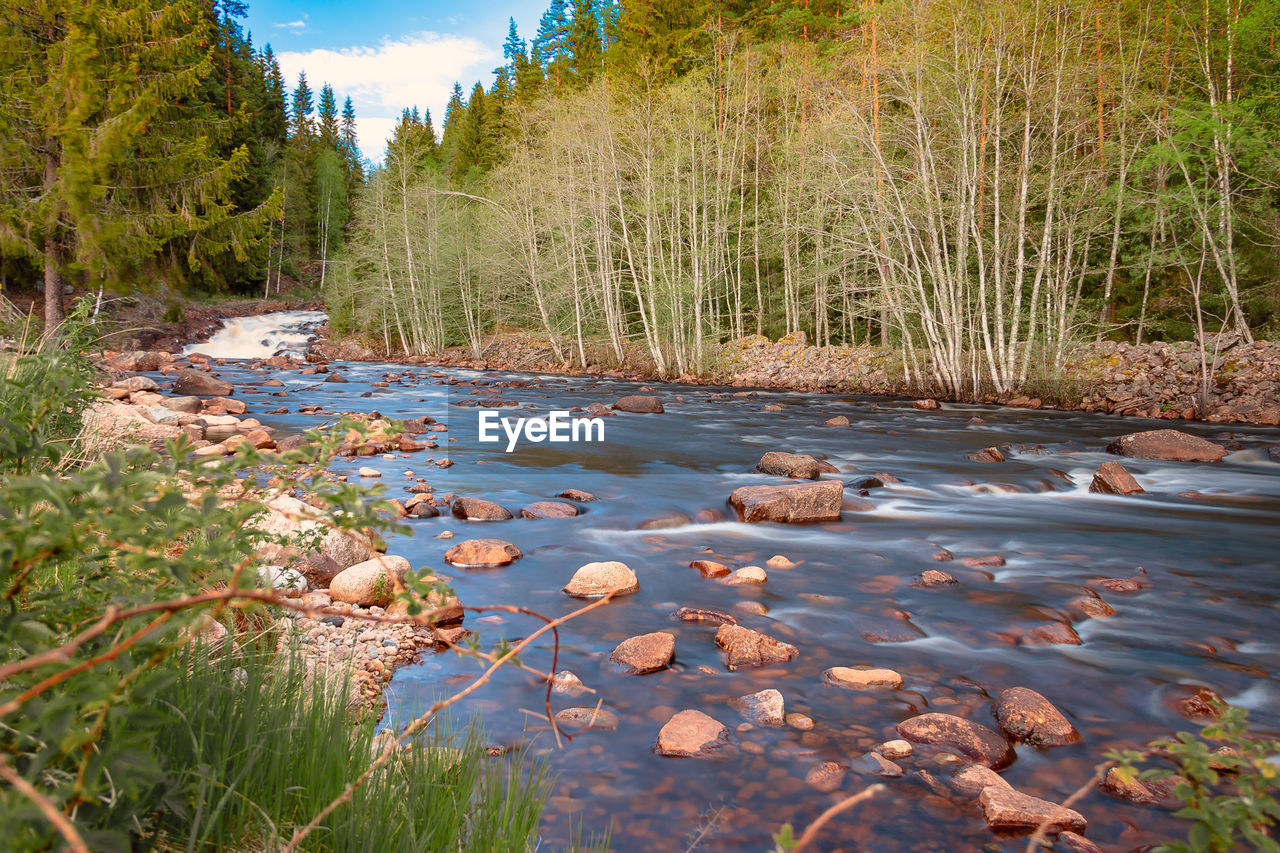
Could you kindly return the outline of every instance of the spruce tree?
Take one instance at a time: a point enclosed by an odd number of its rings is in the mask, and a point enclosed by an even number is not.
[[[335,94],[330,84],[326,82],[322,87],[317,114],[317,129],[321,142],[325,147],[337,150],[339,137],[338,114]]]
[[[576,0],[573,7],[572,21],[570,25],[566,48],[573,75],[579,82],[587,83],[600,71],[603,58],[601,39],[601,31],[596,0]]]
[[[362,157],[359,147],[354,107],[351,99],[348,95],[345,99],[341,117],[341,122],[338,141],[338,150],[344,160],[350,183],[355,184],[363,181],[363,172]]]

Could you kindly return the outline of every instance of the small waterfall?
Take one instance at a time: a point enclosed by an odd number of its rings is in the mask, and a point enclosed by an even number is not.
[[[304,355],[315,336],[315,329],[327,319],[325,313],[320,311],[283,311],[259,315],[226,319],[222,328],[207,341],[189,345],[183,351],[184,355],[198,353],[215,358],[230,359],[266,358],[281,354]]]

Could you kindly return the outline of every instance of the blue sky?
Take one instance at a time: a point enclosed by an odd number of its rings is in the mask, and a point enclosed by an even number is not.
[[[490,85],[493,69],[502,63],[501,45],[507,34],[508,19],[514,16],[521,36],[530,41],[546,4],[545,0],[490,0],[467,3],[434,1],[368,0],[361,2],[294,2],[290,0],[250,0],[246,26],[252,31],[255,45],[272,44],[290,89],[303,69],[316,93],[325,81],[332,83],[340,103],[349,94],[355,107],[362,151],[366,157],[380,162],[387,138],[403,107],[429,108],[438,133],[449,93],[456,79],[467,92],[478,79]]]

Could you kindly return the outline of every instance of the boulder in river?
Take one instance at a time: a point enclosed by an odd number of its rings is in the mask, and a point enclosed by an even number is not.
[[[675,637],[668,632],[654,632],[628,638],[620,643],[610,655],[610,660],[622,666],[628,674],[639,675],[655,672],[666,668],[674,657]]]
[[[712,578],[719,578],[728,576],[731,572],[728,566],[716,561],[706,560],[691,561],[688,567],[698,569],[703,577]]]
[[[1077,730],[1049,700],[1036,691],[1022,687],[1013,687],[1003,691],[998,698],[995,711],[999,726],[1013,741],[1023,741],[1035,746],[1043,747],[1060,746],[1076,742],[1080,738]]]
[[[966,459],[977,462],[990,463],[995,463],[1004,462],[1006,458],[1002,450],[998,447],[992,446],[980,450],[966,455]]]
[[[596,598],[612,593],[619,595],[634,593],[640,588],[636,574],[625,563],[614,561],[588,563],[579,568],[562,591],[567,595],[580,598]]]
[[[863,690],[897,690],[903,686],[903,678],[899,673],[893,670],[881,668],[866,668],[832,667],[823,672],[829,682],[840,686]]]
[[[561,728],[578,732],[589,728],[593,729],[616,730],[619,724],[619,718],[613,711],[600,707],[572,707],[563,709],[555,714],[555,722]]]
[[[579,515],[578,509],[571,504],[555,501],[537,501],[521,509],[521,517],[528,519],[544,519],[573,517]]]
[[[676,619],[681,622],[704,623],[719,625],[726,624],[732,625],[737,624],[737,619],[730,614],[717,610],[701,608],[681,607],[674,614]]]
[[[1007,788],[1012,787],[1005,779],[993,770],[982,764],[971,764],[963,767],[954,774],[950,780],[952,788],[961,795],[975,798],[986,788],[994,785]]]
[[[716,643],[726,652],[726,665],[731,670],[752,667],[759,667],[787,662],[799,654],[799,650],[794,646],[775,639],[765,634],[741,626],[725,624],[719,627],[716,636]]]
[[[740,520],[750,523],[768,521],[787,523],[807,523],[839,520],[844,488],[841,482],[832,480],[822,482],[775,485],[748,486],[735,489],[730,498],[730,503],[738,513]]]
[[[925,588],[931,588],[944,587],[957,584],[959,582],[950,574],[944,571],[931,569],[923,572],[916,576],[911,585],[914,587]]]
[[[522,557],[520,549],[512,543],[497,539],[469,539],[455,545],[446,552],[444,557],[447,562],[461,566],[503,566],[508,565]]]
[[[674,757],[709,757],[728,742],[729,731],[725,725],[700,711],[689,709],[678,712],[659,731],[657,753]]]
[[[664,413],[664,407],[657,397],[646,395],[625,395],[617,400],[613,405],[613,410],[631,413]]]
[[[818,478],[820,471],[818,460],[808,455],[777,451],[771,451],[764,454],[757,465],[757,470],[763,473],[792,478],[813,480]]]
[[[846,427],[850,426],[851,423],[848,417],[841,415],[829,419],[823,423],[825,426]]]
[[[385,606],[391,603],[395,593],[395,585],[410,569],[410,563],[404,557],[380,555],[374,558],[346,568],[333,577],[329,584],[329,594],[332,600],[366,606]]]
[[[574,488],[570,488],[558,494],[557,497],[563,498],[579,502],[589,502],[597,500],[594,495],[588,492]]]
[[[1112,767],[1098,786],[1105,792],[1114,797],[1141,805],[1155,806],[1170,810],[1175,810],[1181,807],[1182,803],[1174,794],[1174,788],[1185,779],[1176,775],[1163,779],[1150,779],[1127,778],[1118,769]]]
[[[1021,832],[1034,831],[1043,825],[1050,834],[1065,830],[1083,831],[1087,824],[1085,818],[1077,812],[1060,805],[1022,793],[1010,787],[994,785],[984,788],[978,799],[989,827],[994,830],[1008,832]]]
[[[1089,488],[1089,492],[1117,495],[1126,495],[1143,493],[1144,489],[1138,484],[1136,480],[1124,467],[1120,462],[1110,461],[1101,464],[1095,473]]]
[[[913,408],[920,410],[937,410],[941,408],[940,404],[937,400],[930,398],[925,399],[920,399],[913,402]]]
[[[466,496],[459,496],[454,498],[452,505],[452,514],[456,517],[468,520],[485,521],[498,521],[510,519],[514,517],[508,510],[493,502],[478,498]]]
[[[1012,748],[1002,735],[981,724],[949,714],[932,712],[913,717],[898,724],[897,731],[905,739],[914,743],[945,747],[992,768],[1000,768],[1012,762],[1015,756]]]
[[[1172,429],[1163,429],[1121,435],[1106,446],[1107,453],[1134,458],[1189,462],[1218,462],[1228,454],[1227,448],[1208,440]]]
[[[783,695],[777,689],[769,688],[756,693],[744,695],[730,701],[730,705],[746,719],[757,724],[770,727],[783,727],[785,723],[785,703]]]
[[[230,383],[217,378],[208,373],[192,369],[184,369],[177,374],[172,390],[175,395],[204,397],[227,396],[233,393],[235,387]]]

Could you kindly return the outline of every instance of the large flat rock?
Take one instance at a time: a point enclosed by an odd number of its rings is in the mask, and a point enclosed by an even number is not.
[[[1107,452],[1126,457],[1172,461],[1197,462],[1218,462],[1228,454],[1227,449],[1211,441],[1172,429],[1162,429],[1122,435],[1106,446]]]
[[[768,521],[786,523],[809,523],[839,520],[843,500],[844,486],[840,481],[831,481],[777,485],[748,486],[735,489],[730,498],[730,503],[737,512],[740,520],[749,523]]]

